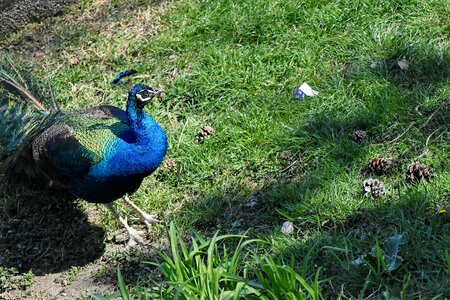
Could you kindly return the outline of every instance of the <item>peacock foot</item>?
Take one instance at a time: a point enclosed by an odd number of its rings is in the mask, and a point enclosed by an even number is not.
[[[130,200],[127,195],[123,195],[123,200],[132,207],[135,212],[139,215],[142,221],[147,227],[149,232],[151,232],[152,226],[152,224],[159,223],[161,223],[161,221],[157,219],[156,215],[146,213]]]
[[[133,246],[136,244],[143,245],[147,244],[146,243],[144,239],[139,233],[137,230],[130,226],[127,226],[126,229],[130,238],[127,244],[129,246]]]
[[[142,222],[147,226],[148,232],[151,232],[152,226],[154,224],[160,222],[156,217],[156,215],[149,214],[145,213],[141,214],[143,215],[140,215]]]
[[[125,219],[121,217],[113,207],[111,203],[105,203],[105,205],[118,220],[124,227],[127,231],[129,236],[128,246],[131,246],[137,243],[137,244],[142,245],[146,245],[145,240],[136,229],[128,225],[127,219],[125,216]]]

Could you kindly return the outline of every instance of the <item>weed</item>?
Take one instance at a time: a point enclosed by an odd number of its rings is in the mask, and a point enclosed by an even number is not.
[[[0,292],[7,290],[18,289],[25,289],[33,284],[35,275],[34,275],[32,270],[30,269],[28,272],[21,274],[14,268],[8,268],[0,267]]]
[[[81,267],[73,266],[72,266],[69,271],[69,273],[67,277],[67,280],[68,284],[71,284],[76,278],[80,273],[82,269]]]

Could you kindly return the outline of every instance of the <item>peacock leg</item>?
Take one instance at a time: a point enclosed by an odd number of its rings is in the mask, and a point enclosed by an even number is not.
[[[154,224],[160,222],[156,217],[155,215],[152,215],[145,212],[141,209],[134,203],[129,199],[127,195],[123,195],[123,200],[133,208],[140,217],[142,221],[146,224],[147,227],[149,232],[151,231],[152,224]]]
[[[127,222],[127,218],[123,219],[112,206],[112,203],[106,203],[104,204],[126,229],[129,235],[130,239],[128,243],[130,245],[133,243],[132,240],[140,245],[145,245],[145,241],[144,240],[140,235],[133,227],[129,226]]]

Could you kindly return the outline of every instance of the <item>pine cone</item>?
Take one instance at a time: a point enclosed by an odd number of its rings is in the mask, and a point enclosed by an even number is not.
[[[355,130],[353,133],[349,134],[350,138],[354,141],[359,144],[362,144],[367,138],[367,132],[362,130]]]
[[[205,126],[201,128],[197,135],[196,142],[199,144],[203,142],[205,138],[207,138],[214,133],[214,128],[213,128],[209,126]]]
[[[177,163],[174,159],[170,158],[167,158],[161,165],[158,169],[158,172],[155,173],[155,178],[156,178],[160,181],[164,181],[169,177],[174,174],[180,173],[179,172],[179,166],[178,168]]]
[[[366,170],[371,173],[373,173],[378,176],[384,174],[388,171],[389,167],[389,165],[388,161],[382,158],[375,157],[375,158],[369,160]]]
[[[379,197],[384,194],[385,190],[384,185],[382,182],[377,179],[374,179],[370,178],[366,180],[365,180],[363,184],[363,191],[365,196],[367,197],[371,195],[376,198]]]
[[[279,153],[279,158],[282,160],[286,161],[290,161],[293,157],[293,155],[291,151],[288,151],[286,150]]]
[[[160,168],[162,170],[165,172],[169,173],[171,172],[175,172],[177,171],[177,167],[176,162],[174,159],[170,158],[167,158],[162,164]]]
[[[408,167],[406,174],[406,178],[407,182],[411,183],[414,182],[419,183],[422,179],[422,178],[429,182],[432,177],[433,177],[433,171],[426,165],[422,164],[419,162],[412,162]]]

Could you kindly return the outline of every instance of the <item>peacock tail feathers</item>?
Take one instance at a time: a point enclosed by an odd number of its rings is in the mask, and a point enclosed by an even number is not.
[[[18,63],[13,62],[11,58],[7,57],[0,57],[0,169],[0,173],[17,173],[25,172],[29,177],[35,177],[37,170],[34,166],[29,153],[31,141],[41,132],[45,129],[47,124],[51,121],[59,114],[59,110],[50,96],[32,79],[27,71],[20,68]]]
[[[44,85],[40,84],[31,78],[30,71],[23,68],[24,63],[12,61],[14,60],[8,56],[0,57],[0,78],[1,102],[8,99],[17,101],[19,99],[43,114],[49,114],[47,113],[58,111],[59,109],[50,92],[43,89]]]

